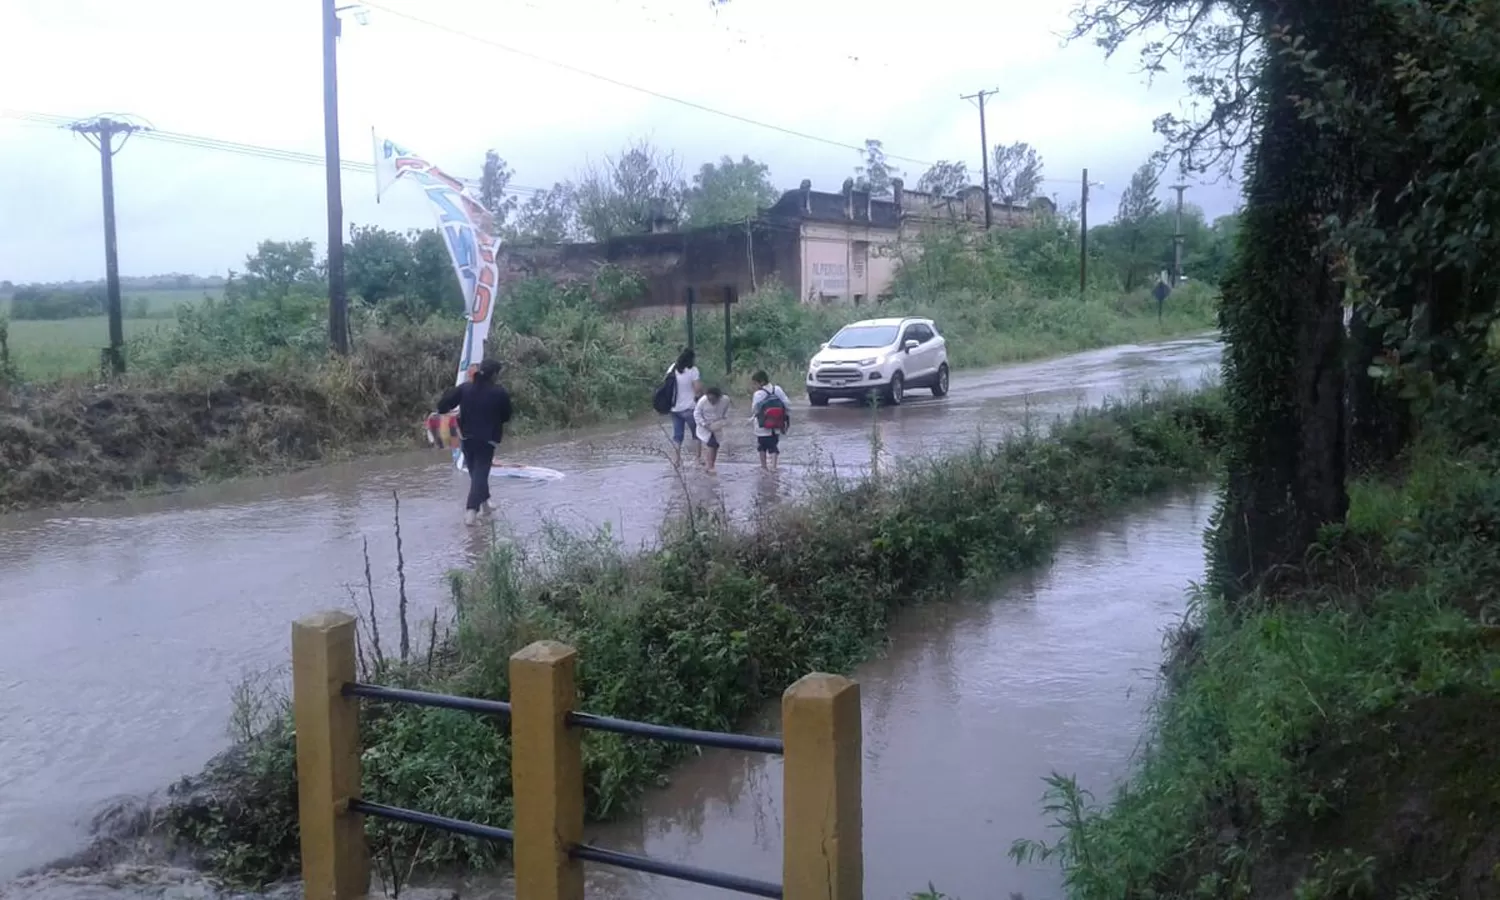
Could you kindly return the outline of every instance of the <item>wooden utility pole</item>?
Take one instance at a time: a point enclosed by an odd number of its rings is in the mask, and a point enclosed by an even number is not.
[[[1080,209],[1081,219],[1080,242],[1080,299],[1086,296],[1087,272],[1088,209],[1089,195],[1089,186],[1088,169],[1083,167],[1081,182],[1081,202]]]
[[[1177,192],[1176,213],[1176,221],[1173,238],[1174,248],[1174,266],[1172,280],[1172,285],[1175,289],[1181,280],[1182,264],[1182,248],[1184,237],[1182,230],[1182,219],[1184,200],[1184,191],[1191,186],[1183,184],[1177,184],[1170,187]]]
[[[977,99],[980,121],[981,153],[985,207],[985,227],[988,231],[992,226],[992,209],[991,190],[989,172],[989,146],[987,141],[986,122],[984,101],[986,96],[997,93],[997,89],[981,90],[971,95],[961,95],[960,99],[970,100]]]
[[[322,0],[322,16],[325,156],[328,232],[327,271],[329,306],[329,339],[335,351],[341,354],[348,353],[348,309],[344,275],[343,216],[341,190],[337,72],[337,48],[340,26],[335,0]]]
[[[138,126],[105,118],[100,118],[92,121],[74,123],[69,128],[89,140],[100,152],[101,158],[106,274],[107,309],[110,345],[108,352],[110,370],[117,374],[125,372],[122,305],[118,266],[112,158],[125,145],[123,139],[118,147],[112,144],[113,136],[120,135],[128,140],[128,135],[143,129]]]

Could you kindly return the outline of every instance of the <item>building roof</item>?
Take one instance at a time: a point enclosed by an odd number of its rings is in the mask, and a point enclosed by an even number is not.
[[[849,194],[795,189],[784,192],[780,199],[765,212],[768,216],[841,223],[851,221],[849,205],[853,206],[852,220],[883,228],[896,228],[900,224],[896,205],[891,199],[871,198],[869,190],[854,190]]]
[[[946,208],[951,216],[954,202],[964,206],[977,194],[982,195],[982,187],[970,186],[949,197],[904,189],[899,180],[894,180],[895,198],[872,197],[868,190],[852,189],[838,192],[814,191],[806,181],[797,189],[785,191],[777,201],[762,213],[764,217],[835,223],[856,222],[879,228],[898,229],[903,216],[914,215],[920,218],[932,217],[935,210]],[[991,206],[995,211],[1031,213],[1031,206],[992,201]],[[1045,207],[1054,208],[1050,200],[1039,198]],[[982,211],[982,199],[978,203]]]

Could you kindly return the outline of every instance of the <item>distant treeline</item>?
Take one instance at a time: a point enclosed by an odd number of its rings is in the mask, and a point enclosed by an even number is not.
[[[16,320],[59,320],[100,316],[106,313],[106,289],[101,285],[71,288],[28,285],[17,288],[9,295],[8,316]],[[147,292],[122,295],[122,311],[126,318],[169,318],[175,314],[175,305],[153,303],[153,296]],[[182,291],[184,295],[195,289],[191,286],[187,288],[130,288],[134,292],[151,291],[157,296],[166,291]],[[215,289],[209,285],[202,285],[196,289],[206,292]]]
[[[137,291],[212,290],[221,289],[227,280],[222,276],[200,276],[175,273],[146,276],[122,276],[120,280],[123,291]],[[103,279],[89,281],[17,283],[7,280],[0,280],[0,296],[10,296],[30,287],[46,291],[83,292],[93,288],[104,289],[105,283]]]

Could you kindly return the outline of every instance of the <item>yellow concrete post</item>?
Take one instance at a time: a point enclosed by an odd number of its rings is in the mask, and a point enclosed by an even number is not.
[[[784,756],[784,813],[783,889],[785,900],[861,900],[863,893],[862,798],[862,740],[859,684],[841,676],[816,673],[805,676],[786,689],[782,702]]]
[[[513,801],[514,809],[514,858],[517,900],[583,900],[584,890],[582,863],[569,858],[569,848],[583,840],[584,793],[580,730],[567,726],[567,717],[576,705],[575,675],[577,654],[572,647],[553,641],[538,641],[515,653],[510,660]]]
[[[354,900],[365,897],[369,891],[370,863],[362,816],[347,811],[348,800],[359,797],[361,785],[358,700],[342,696],[343,684],[356,680],[356,620],[352,615],[338,611],[317,614],[295,622],[292,629],[293,708],[296,731],[296,759],[302,868],[305,900]]]

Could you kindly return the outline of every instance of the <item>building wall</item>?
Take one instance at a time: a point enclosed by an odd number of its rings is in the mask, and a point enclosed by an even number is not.
[[[749,228],[742,224],[670,233],[631,235],[604,242],[508,248],[509,279],[533,276],[591,278],[606,264],[638,274],[645,282],[644,292],[626,305],[626,313],[649,309],[683,314],[687,288],[693,288],[699,304],[722,304],[726,286],[742,297],[779,278],[794,290],[802,252],[796,230],[765,223],[753,223]]]
[[[806,180],[798,191],[790,191],[753,222],[674,232],[632,235],[592,244],[567,244],[536,248],[508,248],[508,279],[533,275],[591,278],[603,264],[614,265],[635,272],[646,281],[645,291],[627,306],[628,313],[651,309],[653,314],[683,314],[687,287],[693,288],[701,304],[720,304],[727,285],[741,297],[777,281],[805,302],[866,302],[891,294],[901,259],[915,257],[924,228],[983,227],[984,193],[976,187],[951,198],[904,190],[898,184],[893,199],[874,199],[866,192],[854,190],[850,179],[841,194],[814,192]],[[990,213],[997,228],[1029,224],[1036,214],[1031,209],[994,204]]]
[[[806,222],[801,226],[803,263],[799,296],[805,301],[855,301],[872,300],[889,291],[894,278],[895,264],[894,249],[898,242],[898,231],[859,223]]]

